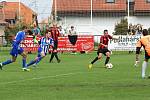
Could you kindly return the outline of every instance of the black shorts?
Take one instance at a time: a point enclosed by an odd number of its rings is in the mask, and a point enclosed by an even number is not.
[[[104,48],[102,49],[98,49],[97,54],[98,56],[100,52],[101,53],[105,55],[106,57],[106,53],[111,51],[108,50],[108,48]]]
[[[150,57],[146,51],[145,52],[145,59],[150,59]]]

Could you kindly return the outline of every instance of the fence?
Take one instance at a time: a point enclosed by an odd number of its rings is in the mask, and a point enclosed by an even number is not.
[[[108,46],[110,50],[115,51],[135,51],[137,41],[141,38],[141,35],[116,35],[112,37],[116,38],[111,40],[110,39]],[[0,51],[9,51],[11,48],[11,43],[12,42],[8,41],[8,37],[2,36],[0,36],[0,42],[1,40],[0,45],[1,43],[0,47]],[[72,47],[71,44],[68,43],[67,37],[64,37],[60,39],[60,44],[59,42],[60,46],[59,44],[60,47],[65,45],[69,48]],[[94,35],[94,50],[97,50],[100,40],[101,35]],[[84,44],[85,42],[85,44],[91,41],[91,40],[84,41],[84,43],[82,41],[84,40],[84,36],[86,39],[86,35],[82,35],[78,37],[80,37],[82,36],[82,39],[78,40],[78,44],[75,46],[78,46],[80,49],[80,46],[78,45]],[[28,40],[26,40],[27,45],[29,43],[29,46],[33,44],[34,43],[30,43],[32,40],[32,38],[28,39],[30,40],[28,43]],[[35,48],[30,48],[28,49],[32,49],[30,50],[34,49],[33,52],[34,50],[35,52]],[[63,42],[64,40],[65,42],[65,43]],[[68,49],[67,53],[69,51]]]
[[[11,48],[12,41],[9,40],[9,37],[4,36],[0,36],[0,51],[9,51]],[[100,35],[94,35],[94,43],[95,41],[94,45],[94,49],[97,49],[98,43],[100,39]],[[84,36],[84,35],[83,34],[83,36]]]

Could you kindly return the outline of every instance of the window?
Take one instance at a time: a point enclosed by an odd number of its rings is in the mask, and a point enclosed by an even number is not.
[[[147,3],[150,3],[150,0],[146,0]]]
[[[129,0],[129,2],[134,2],[136,0]]]
[[[115,0],[106,0],[106,3],[115,3]]]

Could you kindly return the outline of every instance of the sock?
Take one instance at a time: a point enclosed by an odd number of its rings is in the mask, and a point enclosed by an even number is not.
[[[39,57],[39,58],[36,62],[37,65],[42,59],[42,57]]]
[[[12,60],[8,60],[4,62],[3,61],[2,65],[6,65],[12,63]]]
[[[59,59],[57,53],[54,53],[54,55],[58,62]]]
[[[27,67],[32,65],[37,61],[35,60],[31,61],[28,65],[27,63]]]
[[[93,64],[98,60],[98,57],[97,57],[90,63]]]
[[[42,59],[42,57],[38,57],[37,59],[32,61],[28,64],[27,65],[27,66],[31,66],[32,65],[38,61]]]
[[[54,57],[54,53],[51,54],[50,63],[52,61]]]
[[[145,72],[148,64],[145,60],[142,65],[142,78],[146,77],[145,76]]]
[[[22,60],[22,64],[23,68],[26,67],[26,58],[23,58]]]
[[[109,61],[110,57],[107,57],[105,61],[105,66]]]

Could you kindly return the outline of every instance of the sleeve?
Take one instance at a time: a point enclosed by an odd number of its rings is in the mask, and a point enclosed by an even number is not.
[[[50,44],[48,45],[54,46],[54,41],[51,37],[50,39]]]
[[[22,37],[24,37],[19,33],[17,33],[16,40],[17,43],[20,43],[22,41]]]
[[[42,37],[38,42],[39,46],[41,43],[41,41]]]
[[[103,43],[103,36],[101,36],[100,41],[100,43]]]
[[[59,29],[58,31],[57,29],[58,37],[62,35],[60,34]]]
[[[108,35],[108,38],[110,39],[114,38],[110,35]]]

